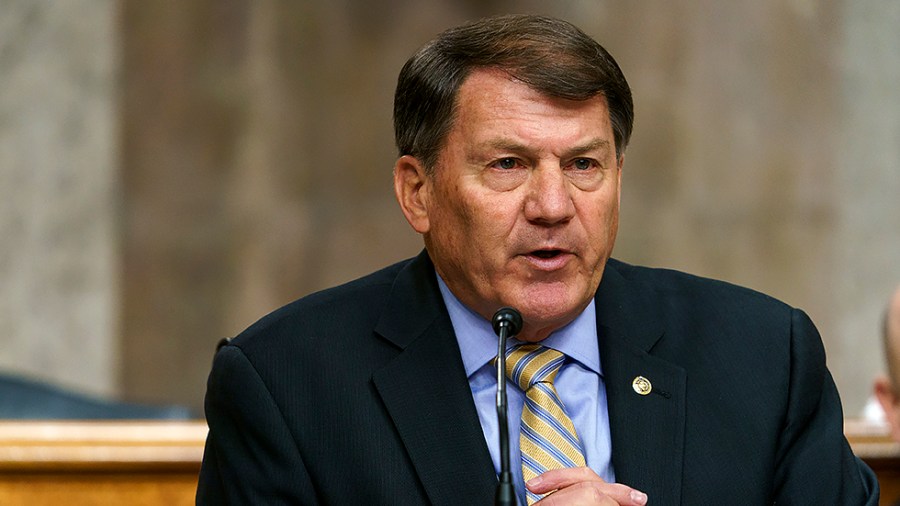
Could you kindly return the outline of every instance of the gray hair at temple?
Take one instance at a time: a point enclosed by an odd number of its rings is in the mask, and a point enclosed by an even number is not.
[[[507,15],[486,18],[447,30],[423,47],[406,62],[399,75],[394,104],[394,121],[395,137],[400,156],[410,155],[420,159],[429,173],[433,173],[439,153],[453,124],[458,91],[468,75],[475,69],[494,68],[501,70],[546,96],[575,100],[586,100],[601,94],[606,99],[618,157],[622,157],[631,135],[634,115],[631,91],[621,70],[613,58],[601,45],[570,23],[550,17],[530,15]]]

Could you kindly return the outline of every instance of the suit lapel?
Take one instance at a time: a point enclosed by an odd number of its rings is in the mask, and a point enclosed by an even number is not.
[[[658,311],[660,307],[653,291],[638,282],[627,280],[619,273],[614,262],[607,264],[596,299],[601,360],[607,392],[614,469],[617,481],[646,492],[654,505],[680,505],[685,419],[685,372],[682,368],[651,355],[652,348],[661,344],[664,328]],[[646,395],[639,394],[632,384],[638,376],[650,381],[651,389]]]
[[[373,381],[397,429],[430,500],[434,505],[467,504],[490,504],[496,487],[496,477],[474,404],[451,323],[440,295],[431,262],[424,251],[399,274],[394,284],[386,310],[376,327],[375,332],[401,349],[394,359],[373,375]]]

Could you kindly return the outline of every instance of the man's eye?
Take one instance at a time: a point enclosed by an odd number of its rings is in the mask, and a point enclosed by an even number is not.
[[[591,160],[584,158],[574,159],[573,165],[575,169],[580,170],[587,170],[592,168],[593,164]]]
[[[515,168],[517,164],[516,160],[512,158],[505,158],[500,160],[495,164],[498,168],[506,170]]]

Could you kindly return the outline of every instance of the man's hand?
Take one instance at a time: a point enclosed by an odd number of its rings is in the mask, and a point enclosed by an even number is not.
[[[548,471],[534,478],[525,484],[530,491],[539,494],[554,492],[533,505],[535,506],[576,506],[580,505],[629,506],[644,506],[647,502],[647,495],[623,484],[607,483],[589,468],[585,467],[553,470]]]

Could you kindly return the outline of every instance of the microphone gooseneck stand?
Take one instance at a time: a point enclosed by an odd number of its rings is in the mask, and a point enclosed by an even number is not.
[[[492,318],[492,326],[498,338],[496,410],[497,409],[500,456],[500,468],[499,481],[495,496],[495,506],[516,506],[517,502],[511,474],[507,406],[505,365],[506,361],[505,344],[508,338],[513,337],[518,334],[522,327],[522,316],[516,309],[505,307],[498,310]]]

